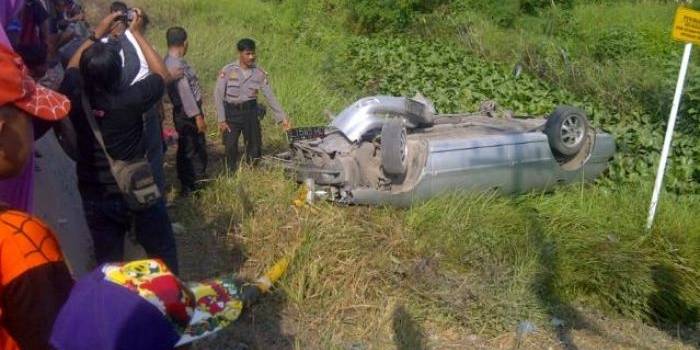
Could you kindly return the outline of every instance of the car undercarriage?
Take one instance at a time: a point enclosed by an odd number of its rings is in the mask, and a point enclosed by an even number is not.
[[[510,113],[498,115],[495,104],[486,102],[478,112],[459,114],[437,114],[430,101],[420,97],[415,98],[376,96],[361,99],[344,110],[326,127],[299,128],[290,131],[290,150],[276,157],[297,181],[306,183],[310,190],[309,200],[319,197],[340,203],[355,204],[408,206],[415,202],[424,201],[441,194],[459,191],[485,191],[494,190],[504,193],[519,193],[540,189],[544,190],[558,184],[593,180],[605,170],[615,151],[614,140],[609,134],[592,129],[583,112],[573,107],[560,106],[547,118],[515,117]]]

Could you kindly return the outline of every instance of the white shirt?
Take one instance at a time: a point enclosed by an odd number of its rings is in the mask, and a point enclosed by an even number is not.
[[[134,79],[130,84],[132,86],[136,83],[142,80],[150,74],[150,70],[142,50],[138,44],[132,32],[128,28],[124,34],[129,41],[134,47],[137,54],[139,58],[140,64],[139,72]],[[119,52],[122,62],[122,67],[125,67],[125,58],[123,48]],[[106,43],[108,42],[108,38],[101,38],[101,42]]]
[[[142,50],[138,44],[136,40],[131,31],[127,29],[125,35],[135,48],[140,62],[140,68],[138,73],[130,85],[133,85],[147,77],[150,73],[150,69],[148,65]],[[122,61],[124,61],[124,55],[122,49],[119,54],[122,56]]]

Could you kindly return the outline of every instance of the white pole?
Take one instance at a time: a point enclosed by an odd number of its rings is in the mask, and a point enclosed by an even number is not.
[[[685,47],[680,70],[676,87],[674,98],[667,128],[659,165],[658,169],[647,222],[647,230],[652,228],[661,190],[662,189],[667,160],[670,149],[677,116],[686,77],[692,47],[692,43],[687,43]]]

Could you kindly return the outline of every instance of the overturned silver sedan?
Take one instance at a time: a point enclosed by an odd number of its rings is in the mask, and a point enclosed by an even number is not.
[[[497,116],[495,104],[485,102],[477,113],[443,115],[437,114],[431,102],[421,97],[412,98],[383,96],[374,96],[357,101],[334,118],[330,126],[292,129],[288,134],[291,141],[290,150],[275,157],[298,179],[311,187],[310,196],[322,197],[338,203],[406,206],[429,199],[437,195],[458,191],[482,191],[495,190],[505,193],[519,193],[537,189],[547,189],[556,184],[593,180],[605,170],[615,151],[615,144],[611,135],[593,129],[582,111],[574,107],[562,106],[556,108],[547,119],[515,117],[508,113],[504,116]]]

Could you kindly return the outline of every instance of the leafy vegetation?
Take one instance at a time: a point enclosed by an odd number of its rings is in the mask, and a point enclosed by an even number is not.
[[[676,3],[663,1],[579,1],[570,9],[560,6],[545,7],[535,15],[524,14],[517,9],[507,12],[492,8],[506,6],[508,2],[492,6],[475,6],[480,1],[474,1],[474,6],[455,7],[455,11],[437,12],[422,25],[416,25],[410,32],[419,32],[446,41],[486,60],[500,62],[509,67],[519,64],[529,73],[546,83],[549,87],[569,91],[569,103],[585,104],[587,112],[594,113],[599,126],[615,135],[621,152],[608,177],[612,184],[647,182],[653,177],[666,125],[680,60],[681,45],[669,39],[671,25]],[[670,168],[671,176],[666,188],[678,193],[697,193],[700,181],[699,146],[697,139],[700,135],[696,92],[700,83],[697,56],[691,65],[689,79],[680,115]],[[506,27],[490,14],[492,10],[500,14],[513,13]],[[510,103],[499,101],[503,105]]]

